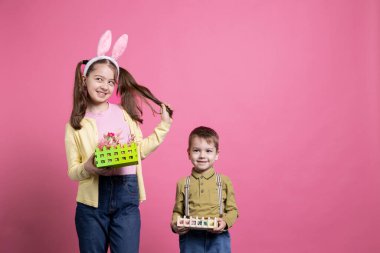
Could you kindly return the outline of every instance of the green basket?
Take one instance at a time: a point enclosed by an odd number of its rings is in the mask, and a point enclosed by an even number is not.
[[[138,164],[138,159],[137,146],[135,142],[130,143],[132,144],[127,144],[114,146],[109,148],[105,147],[101,150],[98,148],[96,148],[95,153],[95,166],[99,168],[108,167],[120,167],[134,165]]]

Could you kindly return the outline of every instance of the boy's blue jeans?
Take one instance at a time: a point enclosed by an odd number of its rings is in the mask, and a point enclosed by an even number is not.
[[[230,253],[231,251],[230,240],[230,236],[228,231],[218,234],[211,233],[203,230],[191,230],[183,235],[179,235],[180,251],[182,253]]]
[[[106,253],[109,245],[112,253],[137,253],[139,250],[140,228],[141,224],[139,206],[139,197],[137,179],[136,175],[124,175],[122,176],[108,176],[110,177],[99,176],[99,207],[95,208],[81,203],[77,203],[75,222],[79,241],[80,253]]]

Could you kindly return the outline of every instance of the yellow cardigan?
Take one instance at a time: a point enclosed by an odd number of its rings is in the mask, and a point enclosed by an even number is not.
[[[94,152],[98,141],[98,134],[95,120],[90,118],[85,117],[81,122],[82,126],[80,130],[74,130],[68,122],[66,125],[65,144],[68,166],[68,174],[71,179],[79,182],[76,201],[81,203],[98,208],[98,190],[99,176],[90,174],[84,169],[84,164]],[[141,161],[157,148],[162,142],[170,128],[170,123],[162,121],[156,126],[152,134],[145,138],[143,138],[141,130],[137,122],[135,121],[123,110],[125,120],[130,128],[131,134],[135,134],[135,139],[138,145],[139,157],[139,163],[136,167],[136,171],[139,189],[139,197],[140,201],[146,200],[146,196],[143,179]]]

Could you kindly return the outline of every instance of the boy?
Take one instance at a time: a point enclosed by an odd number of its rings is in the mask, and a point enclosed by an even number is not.
[[[234,191],[230,179],[226,176],[215,173],[213,166],[219,155],[219,138],[217,133],[211,128],[201,126],[194,129],[190,134],[189,138],[188,151],[187,149],[189,159],[193,165],[191,176],[187,178],[190,185],[186,186],[187,177],[177,181],[176,200],[173,211],[171,226],[174,233],[179,233],[180,249],[180,253],[196,253],[217,252],[222,253],[231,251],[229,234],[228,229],[232,227],[238,216],[238,212],[235,200]],[[213,218],[217,216],[217,226],[209,230],[196,230],[185,227],[177,227],[177,217],[182,217],[185,215],[195,217]],[[218,189],[217,179],[221,179],[221,187]],[[187,198],[185,188],[188,188]],[[221,194],[218,193],[220,188]]]

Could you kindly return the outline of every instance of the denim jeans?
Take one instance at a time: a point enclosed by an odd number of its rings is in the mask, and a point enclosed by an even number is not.
[[[79,241],[80,253],[106,253],[109,245],[112,253],[137,253],[139,250],[140,228],[141,224],[139,206],[139,197],[137,179],[136,175],[125,175],[121,176],[111,176],[107,177],[99,176],[99,204],[98,209],[81,203],[77,203],[75,222]]]
[[[201,230],[191,230],[183,235],[179,235],[180,251],[182,253],[230,253],[231,251],[230,240],[230,236],[228,231],[224,232],[220,234],[216,234]]]

